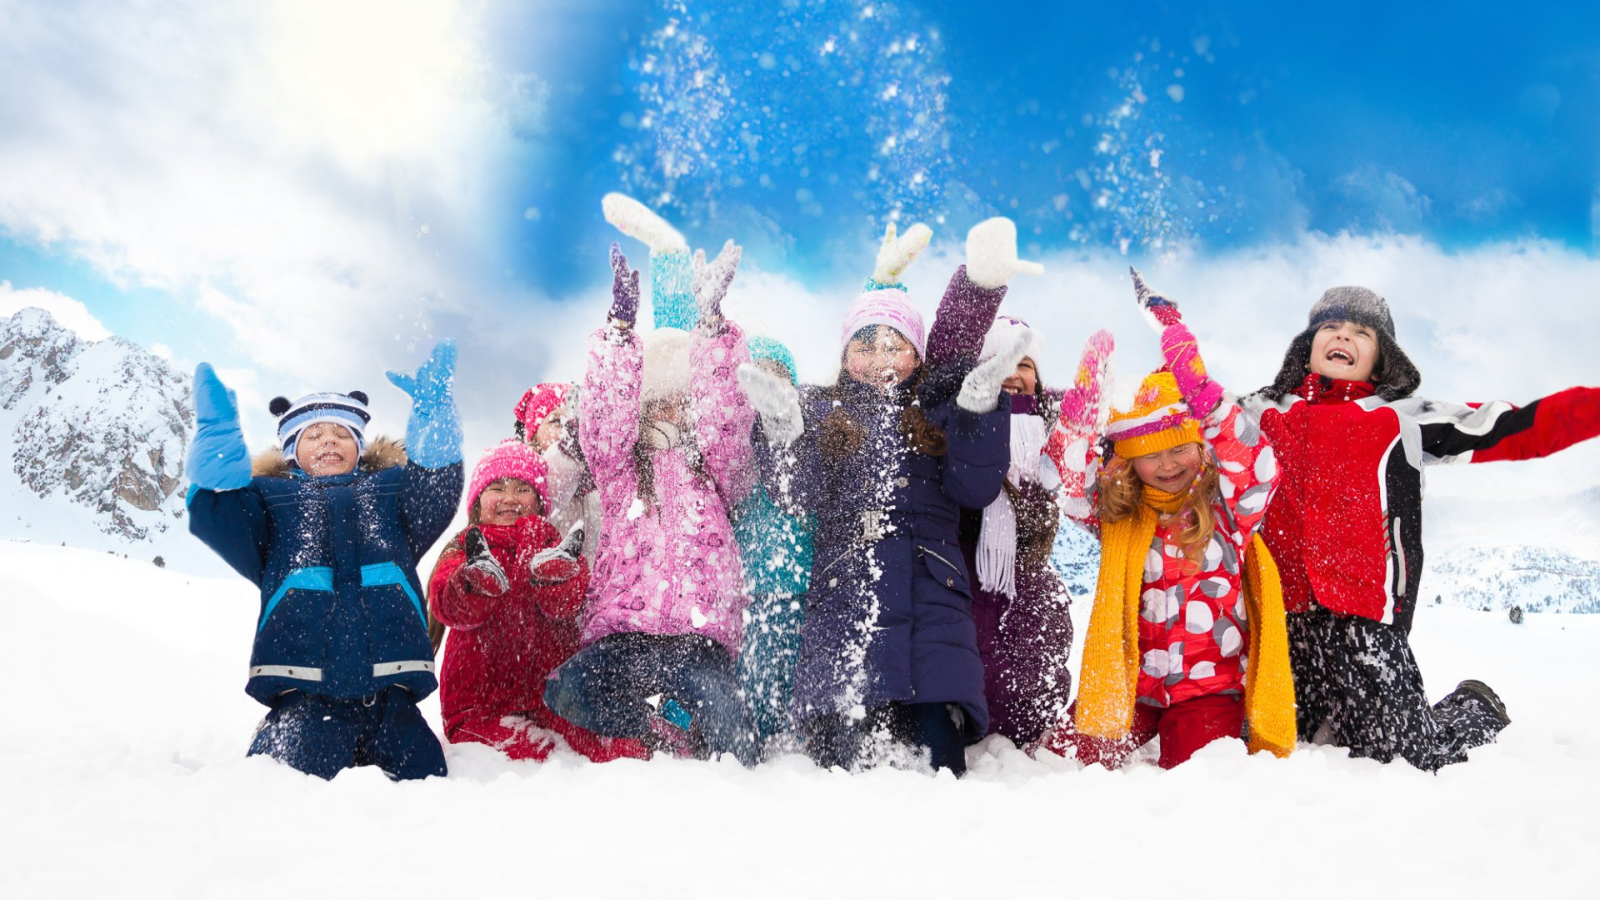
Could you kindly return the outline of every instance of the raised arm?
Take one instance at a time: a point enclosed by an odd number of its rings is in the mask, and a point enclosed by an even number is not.
[[[749,493],[757,480],[751,438],[756,412],[739,386],[738,368],[751,360],[741,328],[722,317],[722,302],[736,272],[743,251],[729,239],[716,259],[707,263],[702,252],[695,253],[693,285],[700,320],[691,350],[690,374],[697,442],[705,466],[730,513]]]
[[[186,498],[190,531],[243,576],[259,585],[263,576],[269,531],[264,502],[258,491],[251,488],[251,467],[240,428],[236,396],[222,383],[209,363],[201,363],[195,371],[194,386],[198,432],[190,448],[186,469],[192,482]]]
[[[973,227],[967,237],[967,264],[958,268],[946,289],[928,336],[926,365],[935,370],[942,370],[952,365],[966,369],[976,363],[986,334],[993,323],[1010,280],[1017,274],[1041,274],[1044,267],[1017,259],[1016,226],[1007,218],[992,218]]]
[[[1413,416],[1420,426],[1424,463],[1515,461],[1547,456],[1600,434],[1600,388],[1574,387],[1518,407],[1504,402],[1461,405],[1414,399],[1398,401],[1393,406],[1403,414]]]
[[[1234,401],[1226,399],[1224,389],[1208,375],[1194,335],[1184,323],[1176,302],[1147,286],[1138,270],[1130,269],[1137,302],[1159,335],[1164,360],[1192,414],[1203,423],[1204,433],[1219,467],[1219,486],[1223,499],[1235,521],[1240,540],[1246,542],[1260,524],[1279,476],[1275,455],[1255,419],[1248,417]]]
[[[387,378],[414,399],[406,433],[407,463],[404,472],[405,486],[400,497],[400,514],[413,560],[419,559],[442,535],[453,517],[464,486],[461,425],[453,395],[453,380],[457,353],[454,341],[444,340],[434,347],[428,360],[412,375],[389,371]]]
[[[637,496],[637,474],[633,461],[633,450],[638,439],[643,358],[642,345],[631,326],[638,310],[639,278],[637,270],[630,270],[617,244],[612,244],[611,255],[614,274],[613,301],[606,326],[594,332],[589,339],[589,362],[579,400],[580,445],[600,494],[606,517],[624,517]]]
[[[1115,343],[1110,331],[1099,330],[1087,340],[1073,383],[1063,392],[1058,420],[1046,443],[1045,454],[1055,466],[1061,480],[1058,496],[1064,513],[1075,523],[1096,535],[1100,532],[1093,494],[1099,462],[1096,446],[1106,420],[1111,378],[1110,369]]]

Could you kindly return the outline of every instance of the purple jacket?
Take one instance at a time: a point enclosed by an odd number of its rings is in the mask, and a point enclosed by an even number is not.
[[[610,634],[632,632],[660,635],[698,634],[714,639],[736,656],[741,644],[745,604],[741,565],[728,514],[751,490],[755,478],[750,437],[756,414],[736,385],[737,365],[750,359],[741,330],[730,321],[716,338],[696,336],[690,355],[690,388],[695,415],[692,441],[650,450],[654,496],[640,497],[640,476],[633,453],[640,436],[642,348],[638,334],[602,328],[591,335],[589,366],[580,400],[580,441],[600,494],[603,525],[583,620],[581,642],[585,645]]]

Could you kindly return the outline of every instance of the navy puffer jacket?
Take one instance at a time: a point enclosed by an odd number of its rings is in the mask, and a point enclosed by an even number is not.
[[[375,440],[354,473],[316,478],[285,464],[280,454],[257,460],[255,477],[242,489],[222,492],[192,488],[188,500],[191,531],[261,589],[261,605],[246,691],[264,705],[291,689],[345,699],[372,696],[392,686],[404,687],[417,701],[437,688],[417,561],[441,537],[454,515],[464,486],[461,463],[429,470],[406,460],[397,442]]]

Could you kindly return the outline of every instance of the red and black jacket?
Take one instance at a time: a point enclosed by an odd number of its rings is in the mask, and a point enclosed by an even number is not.
[[[1375,396],[1371,383],[1338,381],[1310,374],[1298,390],[1275,401],[1258,392],[1240,402],[1258,421],[1277,453],[1282,477],[1260,532],[1279,567],[1287,610],[1302,613],[1315,603],[1341,615],[1358,615],[1410,630],[1423,563],[1421,526],[1422,466],[1430,464],[1530,459],[1545,456],[1600,434],[1600,388],[1572,388],[1519,407],[1503,402],[1461,405],[1410,397],[1389,402]]]

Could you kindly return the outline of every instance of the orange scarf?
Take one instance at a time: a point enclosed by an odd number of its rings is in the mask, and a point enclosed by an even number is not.
[[[1139,670],[1138,619],[1145,560],[1153,543],[1160,513],[1178,513],[1189,499],[1188,494],[1172,495],[1146,485],[1143,490],[1144,501],[1130,519],[1102,525],[1100,571],[1081,668],[1074,727],[1084,735],[1115,739],[1125,737],[1131,729]],[[1265,749],[1284,757],[1294,748],[1296,732],[1293,684],[1289,663],[1285,613],[1277,568],[1260,536],[1253,537],[1246,552],[1243,585],[1249,618],[1250,650],[1246,675],[1245,700],[1251,753]]]

